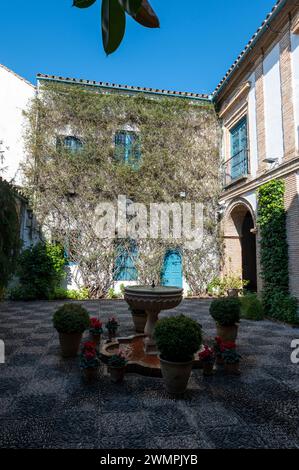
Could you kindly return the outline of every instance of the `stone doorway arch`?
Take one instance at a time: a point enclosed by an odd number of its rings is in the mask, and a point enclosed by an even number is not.
[[[229,274],[234,273],[249,281],[248,290],[257,291],[257,241],[256,216],[250,204],[246,200],[240,199],[230,204],[225,213],[222,225],[223,229],[224,241],[223,274]]]

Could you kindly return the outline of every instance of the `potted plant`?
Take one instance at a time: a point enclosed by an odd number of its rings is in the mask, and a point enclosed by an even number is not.
[[[108,331],[108,333],[109,341],[112,342],[114,338],[115,339],[119,324],[115,317],[111,317],[106,324],[106,328]]]
[[[201,327],[197,322],[185,316],[181,315],[182,316],[166,318],[159,320],[156,325],[154,335],[160,355],[161,369],[167,391],[173,394],[182,394],[186,390],[193,366],[194,355],[200,348],[202,341]]]
[[[203,350],[199,353],[199,359],[201,362],[203,366],[203,375],[205,376],[209,376],[213,375],[213,371],[215,362],[215,353],[214,349],[206,345],[205,345]]]
[[[83,346],[80,357],[80,367],[84,374],[87,381],[94,381],[97,377],[99,365],[100,364],[99,355],[96,349],[96,343],[92,342],[86,342]]]
[[[145,325],[146,327],[147,317],[147,313],[143,310],[137,310],[130,308],[130,309],[136,332],[139,333],[144,333]]]
[[[83,307],[77,304],[65,304],[54,313],[53,320],[54,328],[58,331],[60,344],[63,357],[75,357],[78,352],[83,332],[89,327],[89,314]]]
[[[216,365],[224,366],[223,351],[223,342],[221,338],[220,337],[216,337],[215,339],[214,348],[216,361]]]
[[[89,330],[92,341],[93,342],[98,346],[99,345],[101,340],[101,336],[103,332],[102,323],[98,318],[94,317],[90,319],[90,325]]]
[[[227,298],[215,299],[211,304],[210,309],[210,313],[216,323],[217,329],[217,336],[221,338],[223,342],[228,341],[236,341],[238,332],[238,323],[239,325],[241,311],[240,310],[240,303],[239,299],[233,298]]]
[[[236,350],[236,346],[235,342],[225,342],[222,344],[223,350],[223,357],[224,361],[225,373],[229,375],[240,375],[241,371],[240,373],[239,365],[241,357],[237,352]]]
[[[108,363],[109,370],[112,382],[115,383],[121,383],[124,379],[127,361],[126,357],[125,356],[122,352],[118,352],[120,353],[114,355],[109,358]]]

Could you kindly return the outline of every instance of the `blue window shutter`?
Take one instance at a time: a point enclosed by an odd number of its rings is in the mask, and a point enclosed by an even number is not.
[[[231,130],[231,176],[232,180],[236,179],[241,176],[246,175],[248,171],[247,152],[248,139],[247,132],[247,118],[243,118],[238,124],[238,125]]]
[[[131,240],[129,246],[130,247],[124,247],[121,243],[117,246],[115,263],[114,270],[114,281],[136,281],[138,277],[137,268],[136,270],[135,262],[138,255],[138,249],[135,241]]]
[[[69,136],[61,137],[61,136],[57,138],[57,147],[63,147],[68,150],[75,153],[80,150],[82,149],[83,145],[82,141],[78,138],[74,136]]]
[[[141,157],[141,152],[140,139],[139,135],[135,132],[129,131],[120,131],[115,134],[115,159],[120,162],[128,164],[134,167],[136,166]]]

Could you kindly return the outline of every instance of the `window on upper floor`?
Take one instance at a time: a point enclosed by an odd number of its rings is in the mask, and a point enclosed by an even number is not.
[[[136,267],[136,261],[138,254],[138,250],[137,246],[136,241],[132,240],[129,240],[118,243],[116,247],[116,256],[114,266],[114,281],[137,281],[138,275]]]
[[[115,133],[115,159],[120,162],[128,164],[134,166],[138,165],[139,160],[140,162],[141,154],[140,135],[133,131],[126,131],[122,130]]]
[[[75,153],[81,150],[83,146],[83,142],[78,137],[72,136],[59,136],[57,139],[57,145],[58,147],[62,147],[74,153]]]
[[[237,125],[230,129],[230,158],[226,161],[225,166],[225,186],[243,177],[247,176],[249,171],[248,148],[248,124],[247,117],[244,117]]]

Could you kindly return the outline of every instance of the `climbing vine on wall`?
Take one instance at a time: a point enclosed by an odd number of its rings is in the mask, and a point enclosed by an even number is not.
[[[260,244],[261,250],[261,260],[263,287],[263,297],[265,312],[270,316],[279,320],[286,321],[293,323],[297,322],[297,300],[289,296],[289,274],[288,251],[286,220],[286,213],[284,205],[285,183],[281,180],[272,180],[261,187],[258,192],[258,221],[260,229],[261,240]]]
[[[16,204],[16,196],[8,183],[0,179],[0,199],[1,203],[0,208],[0,284],[0,298],[1,300],[5,288],[14,272],[17,255],[20,247],[20,232],[19,219]]]
[[[194,294],[204,291],[206,283],[217,273],[217,259],[220,241],[218,232],[216,215],[219,191],[219,130],[214,109],[210,103],[173,98],[149,98],[144,95],[127,96],[116,93],[104,94],[98,89],[58,83],[44,83],[27,114],[28,122],[27,146],[30,155],[23,169],[27,178],[27,190],[38,218],[46,234],[67,246],[68,256],[78,264],[84,285],[89,288],[94,297],[102,297],[112,284],[115,253],[115,244],[113,240],[99,238],[94,229],[93,212],[100,201],[116,201],[119,195],[125,195],[135,202],[148,205],[154,202],[182,202],[182,191],[187,195],[184,201],[204,203],[204,242],[200,250],[194,252],[183,249],[182,240],[147,239],[139,241],[137,265],[139,282],[159,280],[166,248],[177,247],[183,250],[185,275]],[[121,162],[115,158],[114,136],[116,132],[127,128],[136,130],[140,136],[141,158],[137,168]],[[61,145],[57,145],[57,136],[70,135],[79,137],[83,145],[76,153]]]

